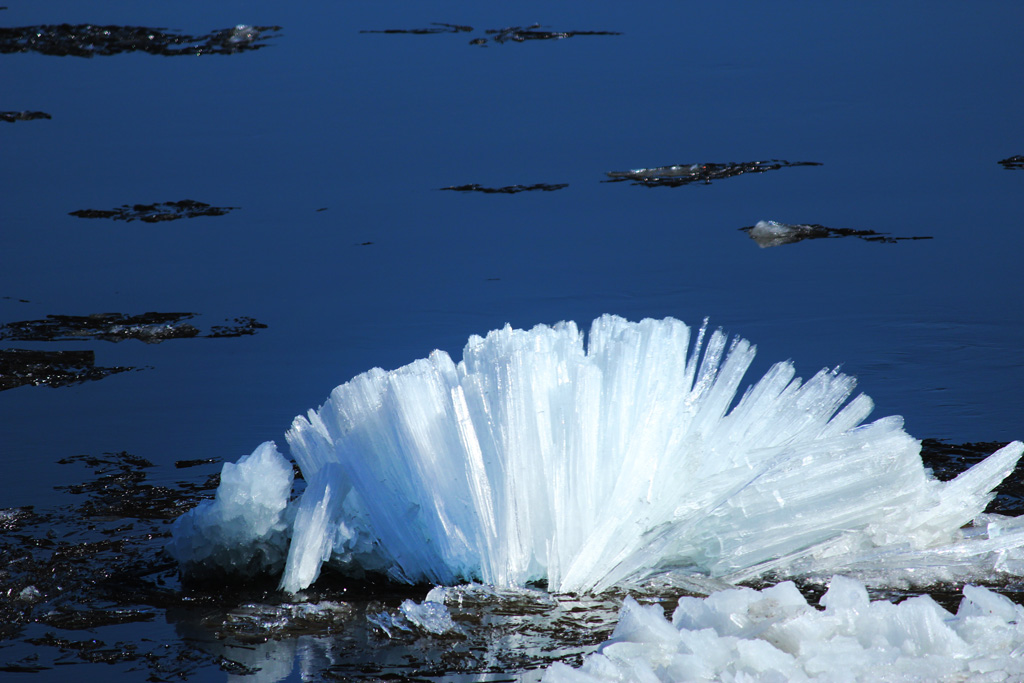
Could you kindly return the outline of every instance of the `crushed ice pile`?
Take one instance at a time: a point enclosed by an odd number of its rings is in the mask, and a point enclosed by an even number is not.
[[[783,582],[762,591],[745,588],[717,592],[706,598],[681,597],[669,623],[660,604],[642,605],[632,598],[626,598],[614,634],[576,670],[564,664],[554,664],[545,674],[543,683],[597,683],[603,681],[779,681],[1003,681],[1024,679],[1024,608],[1005,597],[981,587],[967,585],[957,613],[952,615],[927,595],[914,597],[895,605],[885,600],[870,601],[863,583],[837,575],[820,601],[823,611],[810,607],[792,582]]]
[[[922,466],[919,442],[907,435],[898,416],[864,423],[874,404],[863,394],[850,399],[855,381],[835,370],[823,370],[802,383],[790,362],[778,363],[738,397],[737,391],[756,350],[749,342],[666,319],[633,323],[609,314],[594,321],[585,348],[583,335],[571,321],[521,331],[508,327],[470,338],[458,365],[443,350],[391,372],[375,368],[336,388],[321,407],[295,419],[286,439],[308,485],[300,498],[289,503],[293,469],[269,441],[236,465],[226,465],[217,498],[178,519],[169,549],[187,574],[280,572],[282,589],[295,593],[315,581],[324,561],[345,572],[380,571],[397,581],[448,585],[474,580],[497,586],[518,586],[544,579],[552,592],[597,591],[673,571],[736,582],[764,575],[826,577],[841,571],[874,584],[918,584],[1024,572],[1024,521],[983,513],[995,486],[1013,471],[1024,447],[1016,441],[948,483],[938,481]]]

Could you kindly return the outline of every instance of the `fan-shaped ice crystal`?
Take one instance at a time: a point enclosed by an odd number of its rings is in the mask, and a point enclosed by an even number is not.
[[[960,528],[983,512],[995,486],[1013,469],[1024,448],[1018,441],[948,484],[937,481],[922,467],[918,442],[904,432],[898,416],[863,424],[873,405],[864,394],[851,399],[855,380],[834,370],[823,370],[804,383],[789,362],[780,363],[738,397],[737,391],[756,350],[747,341],[691,328],[674,319],[633,322],[607,315],[593,322],[585,349],[583,335],[572,322],[523,330],[503,329],[470,338],[458,365],[442,350],[389,373],[375,368],[336,388],[321,408],[296,419],[285,438],[309,485],[298,503],[282,588],[297,592],[316,579],[322,559],[349,570],[380,570],[399,581],[451,584],[472,579],[506,587],[545,579],[552,591],[590,591],[676,569],[735,581],[768,572],[827,575],[851,565],[886,580],[930,580],[984,566],[1019,572],[1024,529],[1003,517],[965,534]],[[175,528],[176,547],[204,548],[204,524],[185,518]],[[185,566],[199,556],[177,553]]]

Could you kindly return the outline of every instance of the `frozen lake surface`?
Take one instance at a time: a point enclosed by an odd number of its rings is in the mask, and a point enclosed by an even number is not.
[[[804,377],[831,366],[855,377],[876,403],[875,416],[903,414],[907,432],[952,443],[1003,442],[1022,437],[1024,293],[1019,285],[1024,174],[1017,163],[999,163],[1022,153],[1022,8],[1016,3],[906,3],[893,8],[808,3],[602,3],[584,9],[531,2],[503,6],[188,1],[169,7],[114,1],[8,3],[1,11],[3,248],[0,252],[0,349],[63,354],[60,372],[33,367],[31,375],[84,382],[0,390],[5,481],[0,485],[0,509],[31,507],[52,519],[5,520],[7,532],[56,542],[116,542],[118,535],[167,531],[162,515],[82,509],[55,486],[83,486],[83,470],[58,461],[126,452],[154,466],[124,465],[171,492],[186,478],[193,486],[265,440],[279,439],[295,416],[320,403],[329,389],[374,366],[391,369],[427,355],[435,347],[457,355],[469,334],[573,319],[582,325],[604,313],[711,323],[756,342],[759,352],[750,376],[760,376],[774,360],[791,359]],[[4,661],[53,667],[54,658],[142,677],[124,661],[113,669],[41,640],[135,642],[145,637],[181,653],[206,652],[189,672],[194,679],[224,680],[214,656],[195,643],[224,642],[226,615],[261,602],[250,594],[215,606],[212,621],[181,609],[207,597],[137,597],[145,618],[76,629],[74,621],[40,618],[61,606],[59,594],[41,589],[24,632],[6,633]],[[360,587],[344,623],[358,623],[357,646],[324,638],[321,625],[261,649],[288,671],[295,654],[320,677],[401,661],[417,643],[386,639],[358,616],[424,595]],[[533,622],[519,631],[508,620],[543,614],[569,634],[567,657],[609,637],[619,604],[494,607],[480,618],[498,623],[494,675],[534,668],[546,658],[516,652],[559,652]],[[119,324],[190,324],[195,335],[155,327],[66,333],[51,342],[12,335],[19,322],[119,314]],[[742,229],[762,221],[829,228],[838,238],[807,239],[761,249]],[[39,26],[144,27],[138,32],[113,31],[116,49],[82,28],[95,56],[53,52],[53,32]],[[618,171],[739,166],[690,183],[609,182]],[[134,537],[126,564],[159,567],[158,540]],[[559,186],[557,191],[442,191],[442,188]],[[928,239],[886,242],[841,235],[843,230]],[[748,164],[778,160],[820,163],[755,172]],[[343,602],[346,587],[331,583],[313,600]],[[116,543],[86,555],[120,567]],[[32,680],[59,679],[68,669],[41,669]],[[218,463],[175,469],[175,462],[216,459]],[[51,35],[51,48],[32,43],[31,35]]]

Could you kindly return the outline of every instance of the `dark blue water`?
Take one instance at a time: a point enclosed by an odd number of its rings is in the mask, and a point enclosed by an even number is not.
[[[696,325],[704,318],[759,345],[757,372],[790,357],[805,375],[840,364],[877,403],[876,415],[903,414],[910,434],[962,442],[1024,436],[1024,290],[1020,285],[1024,175],[997,162],[1024,151],[1024,51],[1021,3],[908,2],[892,7],[854,3],[681,2],[481,5],[477,3],[353,2],[90,3],[15,0],[0,12],[0,27],[69,23],[143,25],[199,34],[241,23],[284,27],[263,49],[229,55],[162,57],[139,52],[87,59],[29,53],[0,55],[1,110],[45,110],[53,119],[0,123],[0,323],[99,312],[191,311],[207,327],[244,314],[269,327],[241,338],[171,340],[164,343],[73,341],[6,344],[21,349],[95,349],[97,365],[144,368],[67,388],[23,387],[0,393],[4,469],[0,507],[49,504],[56,485],[74,476],[52,463],[71,454],[128,451],[164,466],[186,458],[236,458],[266,439],[279,439],[295,415],[322,402],[334,386],[373,366],[394,368],[442,347],[458,358],[467,337],[505,324],[524,326],[615,313],[631,318],[675,316]],[[764,159],[822,163],[674,188],[605,183],[605,172],[674,164]],[[850,238],[813,240],[763,250],[738,229],[764,219],[934,238],[885,244]],[[70,211],[186,199],[239,208],[225,215],[153,224],[72,217]],[[536,22],[555,30],[617,31],[623,35],[469,45],[486,30]],[[439,191],[470,182],[492,187],[568,182],[564,190],[507,195]],[[435,21],[470,25],[472,33],[426,35],[359,33],[363,30],[427,28]]]

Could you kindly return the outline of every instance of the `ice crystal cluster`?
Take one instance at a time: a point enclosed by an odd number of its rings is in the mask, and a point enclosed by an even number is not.
[[[864,394],[853,397],[854,379],[829,369],[801,382],[790,362],[777,363],[754,385],[738,391],[756,350],[748,341],[689,327],[676,319],[630,321],[609,314],[594,320],[587,339],[572,321],[525,330],[508,327],[470,338],[457,365],[443,350],[390,372],[375,368],[336,388],[321,407],[295,419],[285,438],[307,484],[299,500],[285,504],[292,470],[271,442],[226,471],[217,499],[185,515],[176,524],[170,550],[187,573],[281,571],[281,588],[298,592],[316,579],[324,561],[348,572],[379,571],[398,581],[449,585],[472,580],[506,588],[543,580],[551,591],[596,591],[675,571],[734,581],[765,575],[798,576],[849,573],[875,583],[914,583],[969,578],[985,571],[1024,574],[1024,526],[1012,518],[982,514],[996,485],[1013,470],[1024,446],[1016,441],[948,483],[939,482],[922,466],[919,442],[907,435],[898,416],[865,423],[873,404]]]

